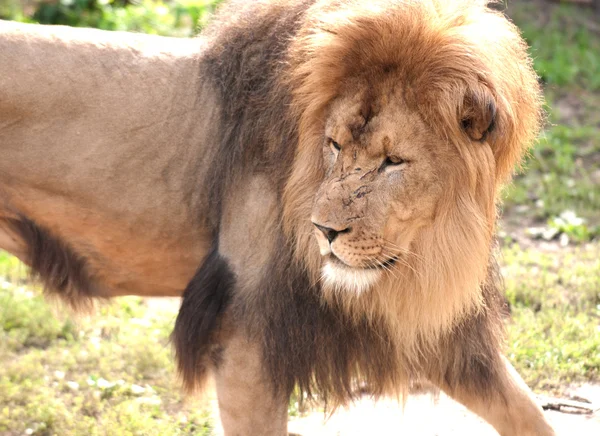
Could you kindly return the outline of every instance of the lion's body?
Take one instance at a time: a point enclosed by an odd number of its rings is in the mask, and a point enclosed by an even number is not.
[[[539,90],[522,42],[512,25],[480,1],[264,0],[229,4],[199,40],[183,41],[67,31],[36,30],[25,36],[18,26],[0,25],[0,245],[34,266],[48,285],[76,305],[90,297],[122,295],[184,295],[173,339],[186,388],[200,388],[208,371],[215,371],[223,424],[230,434],[283,434],[286,400],[294,386],[339,405],[352,400],[362,386],[375,395],[403,395],[412,380],[428,379],[485,417],[504,435],[553,434],[526,389],[502,359],[501,294],[492,250],[498,190],[538,131],[540,117]]]
[[[202,190],[192,192],[189,182],[202,168],[204,137],[209,131],[210,97],[204,96],[195,74],[202,45],[196,41],[176,41],[182,45],[172,47],[173,40],[87,30],[23,25],[3,22],[0,26],[0,208],[0,240],[9,240],[15,220],[21,223],[26,218],[64,244],[85,263],[85,271],[67,273],[82,276],[77,289],[63,291],[80,295],[107,296],[123,294],[159,295],[180,295],[210,246],[201,226],[198,209],[208,207]],[[32,240],[24,241],[17,233],[17,240],[4,246],[29,263]],[[206,98],[202,118],[194,114],[199,94]],[[130,88],[137,98],[122,94],[124,85]],[[44,275],[52,282],[53,269],[49,265]],[[193,147],[187,142],[189,137],[199,138]],[[49,262],[62,262],[58,252]],[[52,250],[51,243],[34,250]],[[188,91],[196,88],[196,96]]]

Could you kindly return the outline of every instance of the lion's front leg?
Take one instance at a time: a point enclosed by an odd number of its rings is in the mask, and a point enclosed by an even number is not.
[[[491,377],[488,381],[489,389],[484,391],[476,389],[474,384],[468,383],[463,383],[452,386],[447,383],[440,383],[440,387],[449,395],[483,418],[495,428],[501,436],[555,436],[554,431],[545,417],[542,409],[536,402],[533,394],[509,362],[503,357],[499,356],[500,370]]]
[[[555,433],[546,419],[541,408],[536,402],[533,394],[501,352],[502,346],[502,321],[499,315],[499,310],[493,308],[500,303],[489,285],[484,288],[487,308],[464,320],[459,326],[440,341],[438,352],[432,355],[426,361],[427,372],[431,381],[452,397],[483,418],[495,428],[501,436],[553,436]]]
[[[262,362],[261,350],[259,344],[250,342],[245,335],[236,333],[228,342],[219,359],[215,375],[220,416],[225,436],[280,436],[287,435],[288,403],[288,395],[274,395],[270,382],[266,379]]]

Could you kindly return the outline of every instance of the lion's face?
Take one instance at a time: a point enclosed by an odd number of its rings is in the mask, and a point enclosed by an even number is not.
[[[411,254],[411,244],[423,228],[432,224],[439,199],[443,192],[444,173],[448,163],[455,159],[451,148],[433,134],[415,111],[410,110],[404,100],[402,87],[392,83],[375,88],[357,85],[333,102],[326,125],[323,155],[327,175],[316,196],[311,219],[315,227],[315,234],[323,261],[323,275],[325,283],[337,288],[352,289],[359,292],[369,287],[385,274],[393,275],[396,263],[405,263]]]

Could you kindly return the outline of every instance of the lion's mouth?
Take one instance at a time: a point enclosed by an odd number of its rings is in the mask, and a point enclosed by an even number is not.
[[[394,256],[394,257],[387,259],[386,260],[382,262],[378,262],[375,264],[369,266],[368,268],[371,269],[387,269],[395,264],[398,259],[398,256]]]
[[[335,256],[329,255],[322,271],[322,278],[325,288],[333,289],[339,291],[349,291],[355,293],[361,293],[366,291],[372,287],[380,278],[382,274],[383,268],[353,267],[347,264]]]
[[[398,259],[398,256],[394,256],[383,261],[375,261],[363,267],[354,267],[349,265],[332,253],[330,253],[327,260],[334,265],[338,267],[352,269],[361,269],[376,270],[381,269],[385,270],[391,267],[395,264]]]

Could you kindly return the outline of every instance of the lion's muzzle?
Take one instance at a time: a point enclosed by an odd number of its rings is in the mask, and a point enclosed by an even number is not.
[[[350,227],[341,230],[337,230],[333,228],[318,224],[317,222],[313,221],[313,225],[316,227],[317,231],[315,232],[321,255],[325,256],[326,255],[331,253],[331,245],[340,234],[350,233],[351,229]]]

